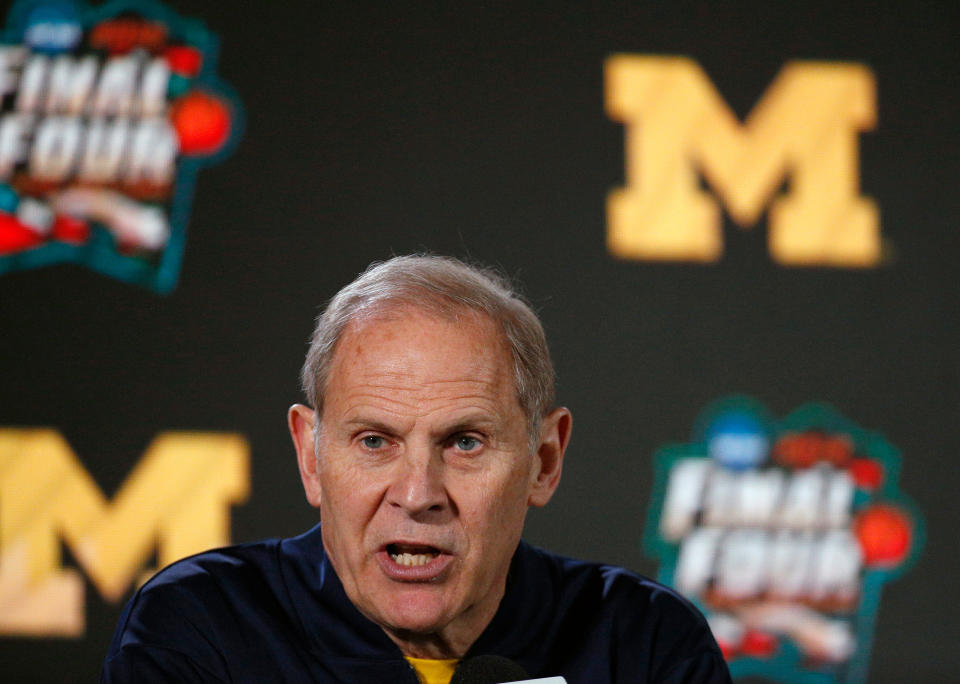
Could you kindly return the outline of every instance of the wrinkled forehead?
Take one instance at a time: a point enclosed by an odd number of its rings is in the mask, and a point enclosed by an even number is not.
[[[346,326],[340,336],[341,340],[358,332],[369,325],[384,324],[396,324],[407,322],[424,329],[434,327],[438,324],[445,325],[453,324],[458,327],[475,330],[478,337],[482,336],[486,345],[495,344],[499,350],[510,357],[510,349],[502,324],[488,314],[457,303],[428,300],[412,304],[401,301],[387,301],[375,302],[359,309]]]
[[[513,373],[513,359],[507,339],[499,323],[488,315],[459,305],[433,308],[392,303],[366,307],[346,325],[334,351],[332,367],[348,360],[365,347],[364,341],[372,338],[383,344],[372,347],[373,353],[367,353],[367,360],[376,360],[376,352],[387,354],[411,340],[418,340],[422,344],[416,357],[425,362],[435,356],[449,353],[449,347],[454,346],[462,353],[456,360],[468,363],[472,360]],[[390,344],[391,336],[395,345]]]
[[[483,377],[489,381],[488,387],[496,386],[496,396],[502,409],[516,415],[534,440],[538,421],[532,422],[522,401],[517,363],[507,336],[501,323],[489,315],[462,305],[431,308],[392,303],[365,308],[346,325],[336,344],[325,380],[326,403],[345,399],[346,378],[354,389],[367,378],[375,380],[378,372],[398,359],[394,347],[406,350],[402,360],[408,362],[407,369],[422,364],[424,381],[429,377],[437,379],[437,368],[456,367],[458,376],[479,380]],[[449,355],[450,347],[458,349],[458,354]],[[420,344],[406,344],[412,339],[417,339]],[[390,343],[391,334],[396,343]],[[442,357],[444,362],[436,363]]]

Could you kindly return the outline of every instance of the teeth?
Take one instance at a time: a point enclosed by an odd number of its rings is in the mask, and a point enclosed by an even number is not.
[[[436,554],[412,554],[403,552],[405,553],[394,554],[390,554],[392,559],[398,564],[411,567],[422,566],[428,563],[434,558],[436,557]]]

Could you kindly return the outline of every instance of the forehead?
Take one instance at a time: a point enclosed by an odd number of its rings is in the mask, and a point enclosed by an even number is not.
[[[403,307],[368,313],[348,325],[336,347],[327,384],[327,402],[335,402],[360,387],[401,388],[411,391],[420,389],[443,393],[470,390],[463,384],[472,385],[472,389],[518,403],[514,386],[512,359],[502,330],[490,317],[468,310],[453,316],[441,316],[410,307]]]

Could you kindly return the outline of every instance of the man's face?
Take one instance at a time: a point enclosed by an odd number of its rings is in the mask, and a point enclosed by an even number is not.
[[[325,549],[351,601],[367,616],[392,634],[440,634],[455,643],[464,634],[468,645],[488,623],[499,604],[512,554],[519,540],[528,506],[545,504],[557,483],[570,418],[563,408],[563,437],[554,438],[557,420],[553,413],[544,421],[546,438],[531,454],[526,419],[516,396],[511,359],[501,335],[490,319],[466,314],[457,322],[431,317],[413,309],[402,309],[389,316],[375,316],[349,325],[337,347],[328,379],[315,459],[312,452],[312,413],[305,406],[291,409],[291,422],[308,499],[320,508]]]

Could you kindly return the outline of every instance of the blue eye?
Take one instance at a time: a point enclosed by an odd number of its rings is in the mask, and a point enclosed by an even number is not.
[[[362,438],[362,442],[365,447],[372,450],[380,449],[385,446],[385,441],[383,437],[376,435],[369,435]]]
[[[455,439],[454,443],[459,450],[467,452],[475,450],[480,447],[481,443],[477,438],[466,435],[461,435]]]

